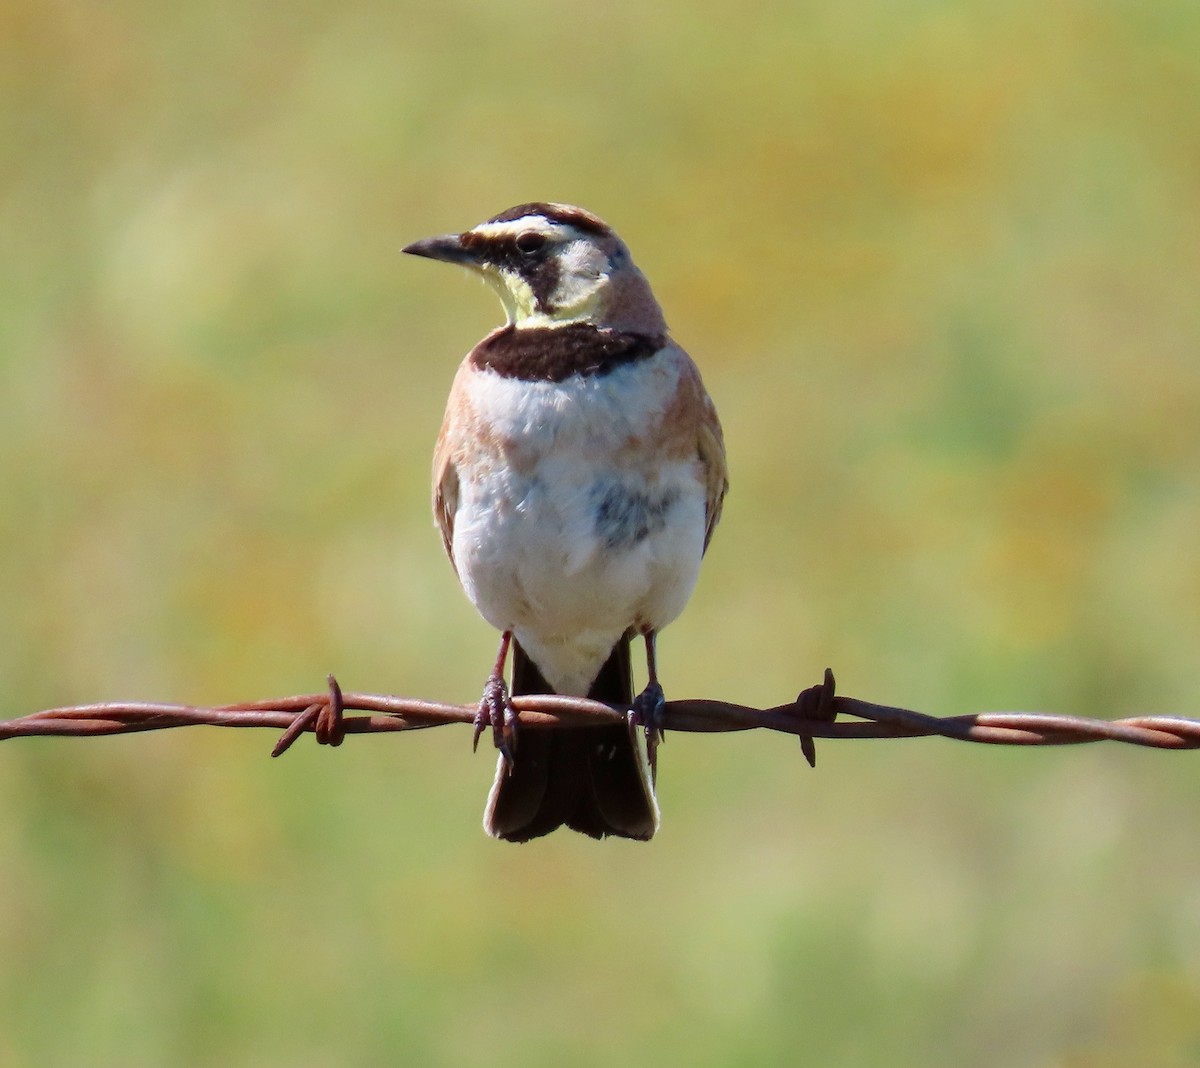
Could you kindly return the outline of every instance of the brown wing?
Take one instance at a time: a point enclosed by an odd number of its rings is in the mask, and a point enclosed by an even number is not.
[[[672,343],[672,347],[682,360],[678,392],[665,412],[662,424],[664,451],[674,457],[699,458],[706,494],[706,506],[704,548],[706,550],[721,515],[724,497],[728,489],[728,474],[722,428],[713,403],[705,388],[698,368],[682,349]]]
[[[433,476],[433,509],[435,522],[440,530],[445,550],[457,574],[452,550],[454,521],[458,505],[459,491],[459,480],[457,471],[452,462],[448,419],[443,425],[434,453]]]
[[[724,498],[729,488],[727,463],[722,428],[711,398],[705,393],[703,399],[703,412],[698,435],[698,450],[705,477],[706,493],[706,523],[704,545],[706,551],[722,512]]]
[[[716,409],[694,360],[677,348],[685,360],[679,380],[679,393],[664,417],[664,431],[672,443],[670,448],[681,456],[691,455],[699,458],[704,481],[704,550],[708,551],[708,542],[713,540],[713,533],[721,517],[721,505],[725,503],[725,495],[730,487],[730,471],[725,462],[725,433],[721,431],[721,420],[716,417]]]

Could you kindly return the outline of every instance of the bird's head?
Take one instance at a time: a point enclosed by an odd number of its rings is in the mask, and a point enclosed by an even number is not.
[[[563,204],[531,203],[511,208],[465,232],[425,239],[406,246],[403,252],[467,266],[484,277],[497,290],[511,324],[518,328],[547,327],[583,322],[602,327],[655,336],[667,332],[663,316],[646,280],[634,263],[624,243],[602,220],[583,209]]]

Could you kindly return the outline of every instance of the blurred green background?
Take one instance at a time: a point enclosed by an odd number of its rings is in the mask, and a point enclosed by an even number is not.
[[[330,670],[349,688],[471,701],[482,686],[496,638],[462,597],[429,519],[428,458],[457,360],[501,315],[495,298],[457,272],[400,257],[399,246],[536,198],[583,203],[622,232],[704,374],[726,424],[733,489],[692,605],[660,643],[667,694],[781,703],[833,665],[844,693],[944,714],[1007,707],[1113,717],[1139,711],[1200,715],[1200,8],[1193,0],[1071,3],[492,3],[14,2],[0,8],[0,667],[4,715],[108,698],[219,702],[318,690]],[[781,736],[671,737],[661,757],[662,833],[651,846],[557,835],[521,849],[488,841],[478,824],[494,761],[457,728],[296,749],[272,763],[268,734],[196,730],[118,739],[12,741],[0,750],[0,1056],[3,1065],[760,1064],[1115,1067],[1200,1064],[1200,757],[1110,747],[1006,752],[937,741],[824,743],[815,774]]]

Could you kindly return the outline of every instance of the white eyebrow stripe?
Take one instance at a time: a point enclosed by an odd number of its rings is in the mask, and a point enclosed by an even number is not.
[[[534,230],[552,236],[566,236],[570,228],[558,223],[554,223],[539,215],[529,215],[518,219],[499,222],[486,222],[474,227],[471,232],[486,238],[514,237],[523,232]]]

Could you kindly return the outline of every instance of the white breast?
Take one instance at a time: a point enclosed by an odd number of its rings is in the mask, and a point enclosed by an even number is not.
[[[513,631],[557,693],[584,694],[612,647],[628,627],[657,630],[679,615],[695,583],[703,549],[706,497],[698,457],[669,459],[654,449],[655,430],[677,390],[684,354],[670,347],[650,359],[632,363],[600,377],[572,377],[560,383],[525,382],[485,372],[472,376],[467,399],[480,421],[508,443],[502,459],[493,454],[458,466],[460,489],[451,550],[466,592],[483,616],[497,629]],[[638,438],[645,448],[629,447]]]

